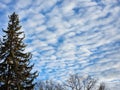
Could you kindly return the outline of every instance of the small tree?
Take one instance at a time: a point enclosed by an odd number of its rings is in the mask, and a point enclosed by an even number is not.
[[[21,30],[20,32],[21,26],[19,24],[19,20],[18,15],[14,12],[13,14],[9,16],[9,21],[8,25],[7,30],[3,30],[3,31],[5,34],[5,36],[3,36],[3,39],[0,46],[1,47],[0,50],[0,90],[33,90],[34,85],[33,81],[37,76],[37,72],[33,72],[33,74],[31,71],[33,67],[33,65],[30,65],[31,53],[25,53],[24,51],[26,46],[23,42],[24,36],[23,37],[19,36],[24,33]]]
[[[73,75],[70,75],[70,76],[66,82],[65,85],[66,86],[72,90],[82,90],[83,86],[82,77],[81,77],[77,74]]]

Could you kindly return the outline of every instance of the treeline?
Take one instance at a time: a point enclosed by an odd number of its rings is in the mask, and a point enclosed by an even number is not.
[[[95,78],[90,76],[84,77],[81,76],[77,74],[73,74],[75,75],[70,75],[68,79],[64,82],[63,83],[59,83],[56,81],[51,80],[41,81],[38,82],[35,87],[35,90],[111,90],[109,89],[108,89],[107,85],[103,82],[99,82],[99,80]]]

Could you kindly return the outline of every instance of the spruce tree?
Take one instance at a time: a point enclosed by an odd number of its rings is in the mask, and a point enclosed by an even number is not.
[[[24,44],[23,39],[25,38],[23,34],[25,33],[21,31],[20,32],[21,26],[19,24],[19,20],[18,15],[14,12],[13,14],[9,16],[9,20],[7,30],[3,30],[3,31],[5,34],[2,39],[0,45],[0,90],[33,90],[35,83],[33,83],[34,80],[37,76],[37,72],[31,72],[33,68],[34,65],[31,65],[30,63],[31,55],[32,57],[31,53],[25,53],[25,49],[26,45]],[[22,36],[24,37],[21,37]]]

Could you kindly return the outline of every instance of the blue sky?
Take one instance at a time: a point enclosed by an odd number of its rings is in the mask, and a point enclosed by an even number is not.
[[[49,79],[64,80],[69,74],[74,73],[78,73],[82,75],[94,75],[98,77],[103,81],[110,82],[120,81],[120,17],[120,0],[0,0],[0,29],[1,27],[0,33],[0,37],[2,37],[2,28],[6,29],[8,20],[8,15],[12,14],[15,11],[19,16],[21,22],[22,28],[26,35],[25,41],[28,45],[25,52],[30,52],[34,55],[30,62],[35,63],[34,70],[38,70],[40,74],[39,75],[38,79]]]

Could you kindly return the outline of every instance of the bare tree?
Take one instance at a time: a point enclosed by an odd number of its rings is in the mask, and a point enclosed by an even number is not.
[[[65,88],[62,84],[55,82],[51,80],[46,80],[48,81],[41,81],[38,83],[37,84],[35,90],[65,90]]]
[[[77,74],[73,75],[70,75],[69,79],[66,81],[65,85],[72,90],[82,90],[82,88],[83,86],[81,77]]]
[[[72,90],[92,90],[95,86],[96,82],[97,84],[97,79],[95,79],[90,76],[89,76],[86,78],[83,77],[78,75],[79,74],[73,74],[75,75],[70,75],[70,76],[66,82],[66,84],[65,84],[69,89],[67,90],[71,89]]]
[[[97,79],[93,78],[90,76],[87,77],[87,78],[83,80],[84,88],[84,90],[92,90],[95,86],[96,82],[97,84]]]

